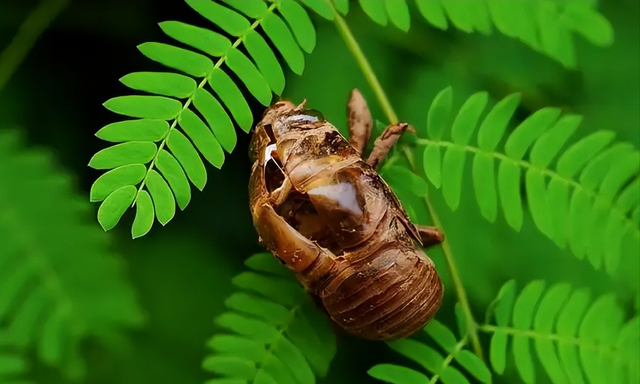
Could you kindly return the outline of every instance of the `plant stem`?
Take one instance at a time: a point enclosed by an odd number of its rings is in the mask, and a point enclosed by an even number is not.
[[[366,79],[376,95],[377,99],[388,119],[390,124],[396,124],[398,120],[397,116],[376,76],[363,52],[345,21],[334,7],[335,23],[338,31],[344,40],[347,47],[355,58]],[[441,243],[449,271],[451,275],[456,292],[468,322],[468,334],[476,354],[483,360],[482,347],[478,335],[478,325],[473,316],[468,298],[461,279],[452,254],[449,243],[446,239]],[[430,215],[435,226],[442,229],[442,224],[432,204],[428,198],[424,198]],[[404,148],[404,152],[408,159],[414,169],[413,158],[408,148]]]
[[[390,124],[394,124],[398,123],[398,118],[389,101],[387,96],[382,87],[368,61],[345,21],[334,8],[335,18],[335,22],[338,31],[344,40],[347,47],[352,53],[361,69],[367,81],[377,97],[378,101]]]
[[[55,18],[64,7],[68,4],[69,0],[41,0],[40,4],[31,12],[20,26],[15,36],[9,44],[0,54],[0,91],[11,77],[26,57],[38,38]]]

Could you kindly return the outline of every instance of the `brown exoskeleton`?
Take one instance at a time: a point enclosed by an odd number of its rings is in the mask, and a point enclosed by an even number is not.
[[[342,137],[336,128],[313,111],[305,109],[305,102],[297,106],[287,101],[278,102],[268,109],[254,131],[251,142],[252,170],[249,189],[251,213],[262,244],[295,273],[298,279],[322,305],[333,321],[350,333],[366,339],[393,339],[409,336],[423,327],[435,314],[441,305],[443,287],[432,260],[421,250],[420,245],[428,246],[442,242],[442,234],[433,227],[419,227],[412,223],[396,197],[376,171],[377,166],[408,125],[403,123],[389,126],[375,142],[373,149],[366,162],[361,156],[371,133],[372,118],[359,91],[354,90],[349,101],[349,143]]]

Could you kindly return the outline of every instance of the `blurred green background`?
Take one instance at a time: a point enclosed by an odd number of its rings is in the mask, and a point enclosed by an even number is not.
[[[494,101],[514,92],[522,92],[523,102],[519,115],[524,116],[544,106],[558,106],[586,117],[577,134],[578,138],[600,129],[614,130],[619,138],[640,147],[640,2],[633,0],[601,1],[599,10],[614,25],[615,42],[610,48],[598,48],[577,37],[578,69],[570,70],[514,40],[498,34],[488,37],[451,30],[444,32],[431,27],[414,15],[410,33],[372,23],[354,3],[347,19],[379,77],[401,119],[423,126],[431,99],[443,88],[452,84],[457,105],[473,92],[487,89]],[[85,345],[89,366],[88,384],[119,383],[203,383],[209,376],[199,367],[205,354],[205,341],[215,330],[212,319],[223,310],[223,299],[234,290],[229,280],[243,268],[243,259],[260,250],[249,213],[247,187],[250,165],[247,155],[248,136],[239,132],[239,143],[221,171],[211,169],[206,190],[194,193],[190,206],[164,228],[156,224],[149,235],[134,241],[129,235],[132,213],[127,213],[118,227],[110,232],[114,250],[126,260],[128,274],[148,319],[145,327],[131,332],[131,342],[124,354],[116,355],[93,343]],[[148,41],[167,41],[156,24],[169,19],[203,25],[197,14],[180,2],[144,0],[72,0],[45,32],[0,93],[0,129],[18,128],[25,133],[29,147],[44,147],[56,154],[52,160],[74,177],[77,193],[88,199],[88,190],[100,173],[85,166],[93,154],[107,145],[93,135],[100,127],[119,119],[100,105],[107,99],[129,93],[117,79],[130,72],[160,68],[137,52],[136,45]],[[472,193],[463,194],[460,208],[452,213],[438,192],[431,193],[478,319],[505,280],[515,278],[521,287],[533,279],[571,283],[578,287],[590,287],[595,293],[616,292],[629,307],[638,290],[637,261],[614,279],[577,259],[537,231],[527,211],[521,233],[515,233],[500,216],[493,226],[481,217]],[[320,110],[337,126],[344,130],[347,94],[355,86],[363,91],[376,118],[385,120],[370,89],[333,25],[315,16],[319,42],[313,54],[307,56],[304,76],[288,75],[284,98],[298,102],[307,97],[309,107]],[[402,361],[381,343],[365,342],[341,335],[338,341],[338,352],[326,383],[372,382],[365,370],[379,362]],[[30,0],[1,0],[0,5],[0,50],[8,45],[26,16],[39,2]],[[56,372],[36,365],[32,370],[33,377],[43,383],[64,382]],[[454,297],[452,286],[438,319],[452,325]],[[446,270],[439,248],[429,253],[442,271]],[[251,106],[257,119],[264,109],[255,102]],[[464,186],[471,189],[471,175],[467,166]],[[446,287],[450,277],[443,272]]]

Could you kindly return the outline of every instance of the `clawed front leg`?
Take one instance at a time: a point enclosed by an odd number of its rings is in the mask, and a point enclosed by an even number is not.
[[[353,89],[348,104],[348,117],[349,139],[350,144],[362,155],[370,137],[373,123],[370,111],[361,93],[357,89]]]
[[[437,228],[432,226],[428,226],[416,225],[422,241],[424,247],[429,247],[444,242],[444,234]]]
[[[376,140],[372,151],[367,160],[368,164],[376,170],[378,166],[387,155],[390,149],[397,141],[402,133],[409,129],[409,125],[406,123],[399,123],[388,126]]]

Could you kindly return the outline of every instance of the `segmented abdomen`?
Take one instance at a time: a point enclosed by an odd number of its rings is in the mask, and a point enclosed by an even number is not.
[[[339,271],[334,271],[329,279],[316,293],[321,299],[326,310],[333,320],[351,333],[367,339],[394,339],[409,336],[417,331],[434,316],[441,304],[443,293],[442,284],[432,261],[425,256],[421,250],[396,243],[388,246],[353,263],[345,261]]]

